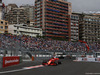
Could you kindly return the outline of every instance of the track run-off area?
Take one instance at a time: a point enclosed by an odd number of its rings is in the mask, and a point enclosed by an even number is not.
[[[41,65],[42,61],[30,61],[24,62],[20,64],[12,66],[11,66],[4,68],[0,69],[0,75],[100,75],[100,63],[96,62],[76,62],[71,59],[68,59],[64,58],[66,59],[61,59],[62,64],[61,65],[53,66],[45,66]]]

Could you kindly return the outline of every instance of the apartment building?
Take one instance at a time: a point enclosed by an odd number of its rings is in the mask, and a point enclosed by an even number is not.
[[[7,15],[6,13],[5,20],[7,20],[9,24],[27,24],[28,19],[27,14],[27,13],[24,8],[13,8],[12,11],[11,9]]]
[[[35,16],[35,10],[33,5],[29,5],[27,4],[25,5],[21,5],[20,8],[25,8],[25,10],[27,13],[28,21],[33,20],[34,22]]]
[[[4,19],[4,12],[5,4],[1,2],[3,1],[1,0],[0,1],[0,20]]]
[[[0,20],[0,33],[8,33],[8,21],[2,20]]]
[[[75,13],[79,15],[79,40],[82,40],[88,43],[100,43],[100,16],[98,15],[91,14],[79,13]]]
[[[78,41],[79,39],[79,15],[77,15],[73,13],[72,12],[71,19],[71,41]]]
[[[71,3],[66,1],[67,0],[35,0],[35,27],[40,28],[44,29],[43,30],[43,36],[50,37],[60,38],[64,38],[70,40],[71,35],[70,32],[71,31],[70,28],[70,23],[71,7]]]
[[[5,12],[6,14],[10,12],[13,8],[17,8],[19,7],[15,4],[7,4],[9,5],[5,6]]]

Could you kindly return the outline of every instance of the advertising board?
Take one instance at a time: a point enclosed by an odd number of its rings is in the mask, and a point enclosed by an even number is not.
[[[3,57],[3,67],[5,67],[13,65],[19,64],[19,57],[17,56],[14,56],[10,57]]]

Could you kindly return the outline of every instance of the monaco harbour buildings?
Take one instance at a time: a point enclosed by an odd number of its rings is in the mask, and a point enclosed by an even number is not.
[[[9,5],[5,6],[5,12],[6,14],[10,12],[13,8],[17,8],[19,7],[15,4],[7,4]]]
[[[8,21],[5,21],[4,18],[4,10],[5,4],[1,2],[3,1],[1,0],[0,1],[0,33],[8,33]]]
[[[16,34],[16,35],[23,34],[31,36],[37,36],[33,34],[36,28],[37,33],[36,31],[35,33],[41,36],[44,36],[48,38],[56,38],[67,39],[69,41],[75,41],[82,40],[86,42],[91,43],[96,42],[96,43],[100,42],[100,14],[93,14],[87,13],[89,14],[83,13],[72,13],[72,8],[71,6],[72,4],[66,0],[35,0],[35,2],[34,6],[32,5],[27,5],[29,4],[18,6],[15,4],[9,4],[6,6],[5,7],[1,0],[0,5],[0,18],[1,24],[0,22],[1,31],[3,28],[7,28],[5,30],[0,32],[0,33],[4,32],[2,33],[8,32]],[[15,29],[10,30],[8,29],[9,27],[16,28],[22,28],[23,31],[19,31],[16,29],[14,30]],[[4,6],[5,8],[5,15],[4,12]],[[25,23],[26,27],[21,25],[24,25]],[[9,32],[12,30],[14,31],[13,32]],[[7,21],[7,25],[3,25],[6,24]],[[4,20],[2,20],[3,18]],[[3,23],[1,22],[3,21]],[[26,32],[25,30],[26,28]],[[19,26],[20,25],[22,26]],[[37,29],[38,28],[40,29]],[[31,34],[28,34],[29,33]]]
[[[28,19],[27,17],[27,13],[26,13],[24,8],[14,8],[10,11],[9,12],[7,15],[6,13],[5,20],[7,20],[9,24],[26,24]]]
[[[27,5],[21,5],[20,8],[24,8],[27,13],[28,21],[29,21],[33,20],[33,22],[35,18],[34,7],[35,6],[31,5],[25,4]]]
[[[22,5],[19,7],[15,4],[9,4],[7,5],[5,11],[6,9],[5,17],[5,21],[6,19],[9,23],[10,24],[26,24],[31,21],[34,21],[34,6],[28,5]]]
[[[93,42],[100,43],[100,15],[89,14],[81,13],[73,13],[79,15],[79,40],[82,40],[89,43],[95,43]]]
[[[35,27],[40,28],[44,29],[43,30],[43,35],[47,37],[63,38],[66,39],[70,40],[70,35],[71,37],[70,30],[70,21],[71,7],[71,3],[64,0],[35,0]]]
[[[0,1],[0,20],[3,19],[4,19],[4,10],[5,4],[1,2],[3,1],[1,0]]]
[[[72,13],[71,16],[71,41],[78,41],[79,39],[79,15],[75,14]]]
[[[8,21],[2,20],[0,20],[0,33],[8,33]]]
[[[42,36],[42,29],[38,28],[30,27],[28,25],[24,24],[11,24],[13,25],[9,25],[8,29],[9,33],[16,35],[26,35],[34,37],[38,36]]]

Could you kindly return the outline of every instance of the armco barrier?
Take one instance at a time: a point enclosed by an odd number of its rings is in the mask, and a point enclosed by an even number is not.
[[[95,61],[95,58],[87,58],[87,61]]]
[[[82,61],[82,58],[81,57],[77,57],[76,60],[78,61]]]
[[[2,68],[3,57],[0,57],[0,68]]]
[[[3,67],[5,67],[13,65],[19,64],[20,61],[19,56],[14,56],[10,57],[3,57]]]

